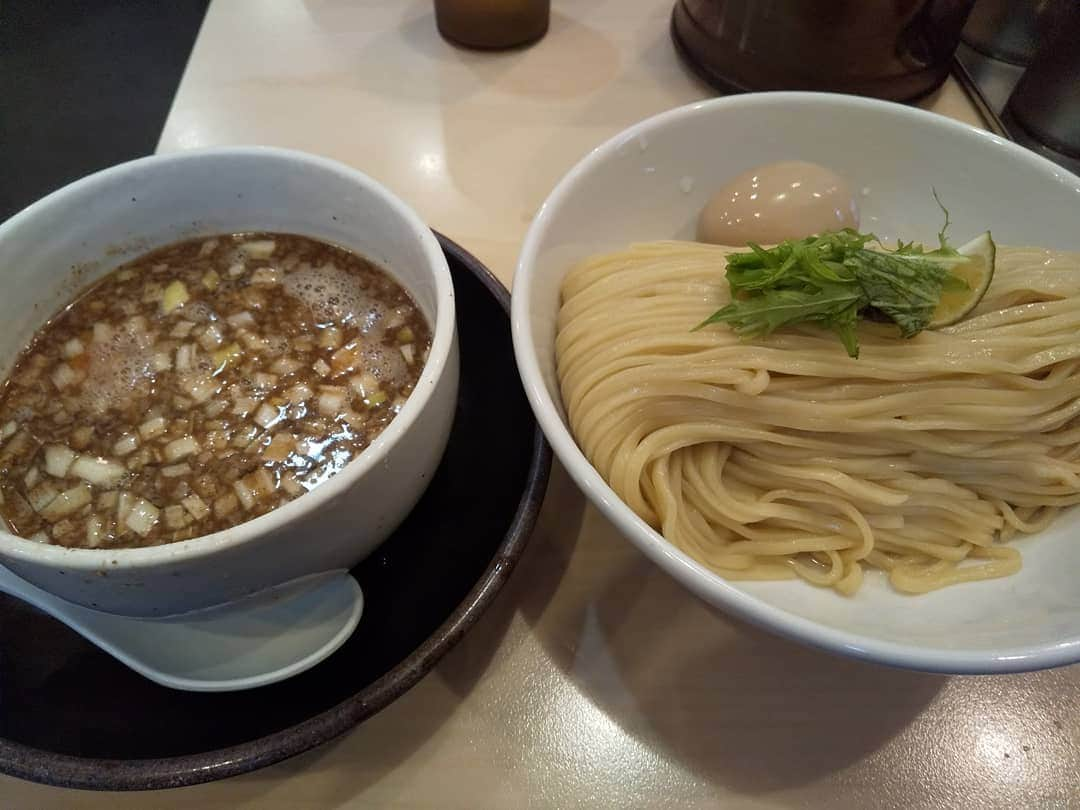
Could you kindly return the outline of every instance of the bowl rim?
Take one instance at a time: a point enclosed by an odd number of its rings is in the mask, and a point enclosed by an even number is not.
[[[376,467],[409,430],[427,406],[451,358],[456,334],[454,291],[448,262],[434,233],[408,204],[372,177],[339,161],[294,149],[266,146],[230,146],[195,149],[144,157],[111,166],[67,184],[21,210],[0,225],[0,243],[27,222],[49,214],[51,208],[74,195],[86,196],[117,180],[155,172],[162,167],[211,160],[234,160],[299,165],[332,173],[368,191],[402,221],[410,235],[419,244],[435,286],[435,321],[432,331],[432,345],[417,384],[397,415],[359,455],[318,487],[254,519],[206,535],[157,546],[107,549],[71,548],[28,540],[0,528],[0,554],[15,560],[80,572],[102,569],[108,564],[110,570],[143,570],[180,561],[202,558],[252,541],[287,524],[297,522],[344,494],[354,482]],[[411,294],[407,286],[391,273],[395,280]]]
[[[516,357],[526,393],[538,421],[557,457],[588,498],[638,549],[695,595],[757,626],[802,643],[858,659],[914,670],[954,674],[987,674],[1022,672],[1080,662],[1080,632],[1056,643],[1042,643],[990,650],[962,649],[948,650],[889,640],[832,627],[768,603],[718,575],[673,545],[632,511],[608,485],[579,448],[543,381],[537,349],[531,338],[533,316],[532,283],[537,255],[555,211],[596,165],[614,154],[623,146],[673,122],[729,110],[828,105],[867,110],[989,143],[1034,170],[1080,183],[1080,179],[1045,158],[997,135],[945,116],[892,102],[841,94],[792,91],[742,94],[700,101],[667,110],[631,125],[590,150],[563,176],[544,201],[526,233],[514,272],[511,327]]]

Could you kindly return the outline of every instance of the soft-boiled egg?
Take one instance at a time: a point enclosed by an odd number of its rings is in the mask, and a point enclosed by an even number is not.
[[[698,222],[698,240],[709,243],[741,246],[747,243],[774,244],[787,239],[796,239],[826,231],[858,226],[858,208],[852,189],[842,177],[824,166],[804,161],[782,161],[753,168],[734,178],[713,195],[702,211]]]

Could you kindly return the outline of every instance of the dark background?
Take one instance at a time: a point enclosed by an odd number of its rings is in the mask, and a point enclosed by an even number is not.
[[[209,1],[205,0],[0,0],[0,221],[53,190],[93,171],[153,152]]]

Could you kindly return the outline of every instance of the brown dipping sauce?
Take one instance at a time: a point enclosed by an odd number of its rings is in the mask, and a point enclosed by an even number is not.
[[[431,344],[429,324],[404,289],[375,264],[344,249],[302,236],[260,233],[224,235],[179,243],[142,256],[102,278],[38,332],[0,389],[0,514],[14,534],[64,546],[118,548],[156,545],[208,534],[250,520],[306,492],[342,469],[390,423],[417,383]]]

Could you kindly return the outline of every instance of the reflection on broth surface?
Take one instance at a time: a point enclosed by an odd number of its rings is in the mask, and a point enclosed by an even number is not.
[[[244,522],[304,493],[344,468],[390,423],[417,382],[430,347],[430,331],[422,314],[400,285],[372,263],[345,250],[300,235],[234,234],[184,242],[150,253],[108,274],[42,328],[16,363],[0,394],[0,511],[12,531],[24,537],[68,546],[125,547],[161,544],[203,535]]]

